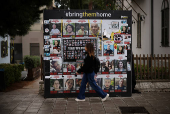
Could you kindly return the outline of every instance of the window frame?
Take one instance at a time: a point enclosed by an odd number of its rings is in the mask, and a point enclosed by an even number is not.
[[[164,0],[162,1],[161,14],[161,46],[164,47],[169,47],[169,4],[168,0]]]

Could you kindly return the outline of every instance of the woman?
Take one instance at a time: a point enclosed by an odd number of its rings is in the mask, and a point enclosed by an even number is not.
[[[54,70],[55,68],[55,72],[60,72],[61,68],[61,66],[58,61],[52,61],[51,63],[52,65],[51,66]]]
[[[123,49],[123,46],[119,46],[117,53],[118,54],[123,54],[124,53]]]
[[[60,46],[59,41],[55,40],[54,43],[54,45],[55,47],[59,47]]]
[[[55,80],[53,86],[53,91],[59,91],[61,87],[60,86],[59,80]]]
[[[75,72],[75,66],[71,65],[73,64],[68,64],[67,67],[67,72]]]
[[[74,80],[72,79],[67,79],[65,83],[66,90],[73,90],[74,82]]]
[[[125,67],[123,61],[118,61],[117,68],[119,69],[116,71],[125,71],[127,70],[123,67]]]
[[[85,50],[87,54],[86,58],[84,59],[84,63],[83,67],[82,67],[75,73],[78,74],[82,72],[84,73],[83,76],[80,89],[80,92],[78,96],[75,100],[78,101],[85,101],[85,95],[86,85],[88,81],[90,85],[102,99],[101,101],[105,101],[109,96],[110,95],[104,92],[103,91],[96,83],[94,79],[94,77],[95,73],[98,74],[96,73],[98,72],[94,72],[95,62],[94,64],[95,60],[94,51],[93,44],[89,43],[87,43],[85,47]]]
[[[107,60],[104,67],[102,68],[104,68],[104,72],[109,72],[109,61]]]
[[[67,24],[65,29],[67,33],[65,34],[68,35],[75,35],[74,30],[74,26],[71,24]]]

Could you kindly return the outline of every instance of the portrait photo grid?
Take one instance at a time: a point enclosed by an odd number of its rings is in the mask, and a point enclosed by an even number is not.
[[[131,62],[128,62],[126,56],[127,50],[131,50],[131,28],[129,27],[126,19],[122,20],[95,20],[91,19],[87,20],[79,20],[73,19],[69,20],[53,19],[44,20],[44,60],[50,61],[50,77],[52,77],[50,80],[50,89],[51,93],[75,93],[79,91],[81,84],[83,72],[77,77],[75,77],[75,73],[79,68],[83,67],[83,61],[86,57],[85,46],[88,43],[93,43],[95,56],[99,57],[100,63],[100,67],[99,71],[94,79],[99,87],[106,91],[113,92],[127,92],[127,77],[123,78],[118,78],[112,75],[126,74],[127,76],[127,71],[131,71]],[[94,92],[92,87],[88,83],[86,86],[86,92]],[[111,78],[103,77],[110,74]]]

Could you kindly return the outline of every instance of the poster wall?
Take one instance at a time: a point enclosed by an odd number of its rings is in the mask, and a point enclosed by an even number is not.
[[[99,58],[101,64],[100,67],[99,72],[95,75],[94,79],[96,83],[103,91],[108,92],[112,96],[119,94],[127,96],[131,95],[131,47],[132,40],[131,25],[131,12],[126,13],[118,11],[112,12],[110,10],[106,16],[102,12],[98,14],[101,11],[96,12],[96,16],[92,17],[88,17],[88,14],[86,17],[82,17],[75,12],[70,13],[66,10],[60,11],[57,10],[58,14],[62,14],[57,16],[55,14],[56,12],[52,10],[45,10],[44,13],[44,61],[46,65],[51,67],[46,67],[45,72],[50,71],[45,77],[46,83],[45,87],[49,92],[45,92],[47,97],[52,97],[51,94],[54,94],[60,96],[60,94],[65,94],[74,95],[78,94],[81,86],[81,82],[83,77],[83,72],[76,76],[76,71],[84,65],[84,60],[86,56],[85,47],[86,43],[93,43],[95,56]],[[87,84],[85,93],[89,94],[90,97],[95,92],[88,82]],[[126,15],[122,17],[117,14],[119,14]],[[101,15],[107,17],[102,19]],[[50,12],[55,15],[47,14]],[[83,16],[88,13],[83,13]],[[64,14],[64,17],[60,16]],[[108,16],[111,15],[111,17]]]

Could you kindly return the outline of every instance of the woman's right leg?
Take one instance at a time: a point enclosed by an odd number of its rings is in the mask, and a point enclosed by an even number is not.
[[[85,99],[85,95],[86,85],[88,81],[87,76],[84,72],[83,77],[81,83],[81,85],[79,93],[77,98],[80,99]]]
[[[87,76],[88,77],[88,81],[90,85],[96,92],[101,98],[105,98],[107,94],[107,93],[104,92],[96,83],[94,79],[95,72],[94,74],[94,72],[92,73],[88,73]]]

